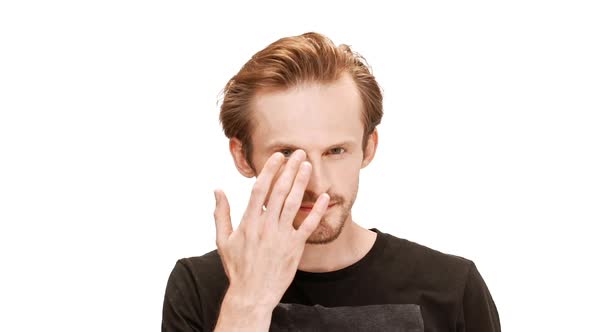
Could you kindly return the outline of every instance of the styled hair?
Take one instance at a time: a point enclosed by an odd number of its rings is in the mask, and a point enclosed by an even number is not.
[[[251,159],[252,155],[252,133],[254,126],[251,115],[251,105],[256,93],[264,89],[287,89],[305,83],[330,83],[338,80],[343,72],[351,75],[362,99],[363,109],[362,119],[364,127],[363,142],[363,156],[369,136],[381,121],[383,113],[381,89],[372,74],[371,69],[365,59],[357,53],[352,51],[349,45],[336,46],[330,39],[323,35],[313,32],[309,32],[298,36],[281,38],[255,54],[242,67],[237,74],[228,81],[223,90],[223,101],[221,106],[219,118],[225,135],[229,138],[235,137],[242,142],[242,150],[248,163],[252,167]]]

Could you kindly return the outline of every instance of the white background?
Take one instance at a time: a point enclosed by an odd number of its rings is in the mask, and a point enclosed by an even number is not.
[[[384,91],[385,113],[380,129],[380,145],[374,162],[361,173],[360,192],[352,214],[358,223],[475,261],[496,302],[504,331],[573,331],[585,326],[589,291],[587,224],[590,220],[590,12],[585,1],[504,1],[318,2],[304,1],[280,2],[116,1],[3,1],[0,8],[0,331],[159,331],[162,303],[168,275],[178,258],[199,255],[215,249],[213,188],[223,188],[229,197],[236,226],[245,205],[252,181],[241,177],[234,167],[218,119],[218,95],[229,78],[257,51],[281,37],[316,31],[328,35],[336,44],[345,43],[366,57]]]

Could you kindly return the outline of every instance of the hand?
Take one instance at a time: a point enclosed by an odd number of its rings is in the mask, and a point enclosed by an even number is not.
[[[306,241],[316,228],[327,208],[330,198],[328,194],[321,194],[307,217],[297,230],[293,226],[293,221],[300,207],[305,190],[311,174],[311,164],[305,160],[305,151],[297,150],[291,156],[271,191],[272,182],[284,161],[283,153],[275,153],[268,159],[253,187],[249,203],[238,228],[234,231],[231,224],[229,203],[222,190],[215,190],[216,201],[215,216],[217,237],[216,242],[230,286],[228,290],[247,306],[261,306],[272,309],[276,306],[294,278]],[[269,201],[266,210],[262,210],[267,196]]]

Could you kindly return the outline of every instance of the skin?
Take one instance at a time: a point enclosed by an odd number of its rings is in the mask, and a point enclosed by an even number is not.
[[[261,91],[252,103],[255,127],[252,134],[252,165],[250,166],[242,152],[241,142],[235,138],[230,139],[230,149],[237,169],[246,177],[257,177],[248,206],[238,227],[234,232],[229,217],[229,203],[221,190],[216,191],[217,203],[215,213],[217,232],[217,244],[230,284],[222,305],[216,331],[228,330],[238,327],[248,330],[268,330],[272,311],[292,281],[297,269],[314,272],[333,271],[350,265],[361,259],[371,249],[376,237],[375,233],[361,227],[352,220],[351,210],[357,195],[360,170],[368,165],[374,157],[378,140],[377,130],[371,134],[363,157],[362,140],[363,134],[362,103],[354,82],[346,73],[338,80],[329,84],[304,84],[285,90]]]

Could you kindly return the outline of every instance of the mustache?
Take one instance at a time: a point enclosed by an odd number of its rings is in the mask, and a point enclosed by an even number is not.
[[[312,204],[316,202],[320,195],[314,192],[310,191],[305,191],[303,196],[302,203]],[[331,192],[327,192],[330,197],[330,204],[338,204],[344,202],[344,197],[335,193]]]

